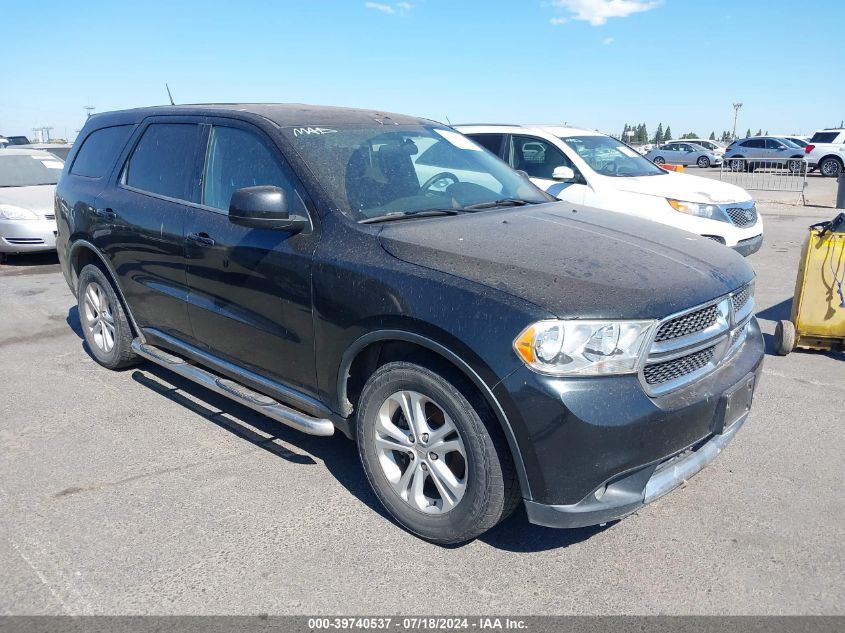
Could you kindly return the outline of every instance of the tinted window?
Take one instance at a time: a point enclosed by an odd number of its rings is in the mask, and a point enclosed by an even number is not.
[[[749,148],[765,148],[765,141],[762,139],[751,139],[740,144],[741,146]]]
[[[500,134],[472,134],[474,135],[469,135],[472,140],[479,144],[498,156],[500,152],[504,135]]]
[[[190,200],[191,192],[191,175],[199,127],[194,124],[167,124],[152,124],[147,128],[126,165],[123,179],[126,185],[141,190],[177,199]]]
[[[811,143],[832,143],[836,141],[836,137],[839,136],[839,132],[816,132],[810,140]]]
[[[70,171],[71,174],[95,178],[100,178],[106,175],[114,163],[116,158],[128,139],[133,126],[129,125],[124,125],[99,129],[88,135],[76,156]]]
[[[236,128],[214,126],[211,132],[206,159],[202,203],[218,209],[227,210],[233,193],[240,188],[264,185],[273,185],[285,190],[291,213],[300,213],[304,212],[304,205],[279,164],[268,148],[252,133]]]
[[[781,149],[786,147],[784,144],[774,139],[765,139],[765,144],[768,149]]]
[[[524,171],[531,177],[546,178],[552,178],[554,169],[559,166],[573,167],[572,163],[555,147],[542,139],[524,136],[513,136],[511,144],[511,164],[516,169]]]

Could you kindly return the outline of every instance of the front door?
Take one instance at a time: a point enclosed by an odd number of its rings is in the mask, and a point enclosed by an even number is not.
[[[189,290],[188,309],[196,344],[217,356],[295,388],[310,391],[315,387],[315,368],[312,315],[311,268],[318,233],[312,227],[296,235],[285,231],[249,228],[229,222],[228,209],[233,192],[241,188],[262,185],[275,185],[286,191],[291,214],[315,217],[306,207],[303,191],[272,140],[259,129],[242,122],[220,118],[204,126],[207,140],[199,204],[189,215],[186,224],[185,257]]]
[[[561,182],[552,178],[555,167],[564,166],[572,168],[577,176],[579,172],[572,162],[556,147],[542,138],[529,136],[513,135],[510,141],[508,160],[511,166],[528,174],[534,184],[559,199],[579,204],[583,203],[586,185],[576,182]]]

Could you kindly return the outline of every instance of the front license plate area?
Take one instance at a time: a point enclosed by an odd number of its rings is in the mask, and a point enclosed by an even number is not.
[[[724,393],[720,401],[719,413],[716,417],[714,428],[714,433],[721,434],[730,429],[733,425],[747,414],[752,404],[755,384],[755,374],[749,374],[740,382]]]

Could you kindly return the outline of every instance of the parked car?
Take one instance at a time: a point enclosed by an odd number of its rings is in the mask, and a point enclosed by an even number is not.
[[[533,182],[552,195],[569,202],[636,216],[685,230],[725,244],[745,256],[758,251],[763,241],[763,222],[749,193],[733,185],[691,175],[664,171],[620,141],[595,131],[568,127],[501,125],[469,125],[456,128],[494,153],[517,169],[526,172]],[[528,143],[541,143],[546,147],[541,161],[527,158],[523,148]]]
[[[816,132],[804,148],[805,156],[811,168],[817,168],[822,175],[829,177],[838,177],[845,167],[845,129],[825,129]]]
[[[714,166],[721,165],[723,159],[713,151],[700,145],[690,142],[674,141],[654,148],[645,154],[646,158],[658,165],[671,164],[688,166],[694,164],[701,168],[707,168]]]
[[[466,541],[492,527],[523,501],[531,522],[568,528],[620,519],[686,481],[719,453],[745,422],[765,349],[753,311],[754,271],[742,258],[708,240],[618,214],[556,202],[501,161],[452,129],[424,119],[372,111],[303,105],[233,105],[146,108],[91,116],[85,124],[58,185],[59,255],[64,276],[77,297],[82,331],[93,358],[106,367],[121,368],[145,358],[292,427],[322,437],[339,430],[355,440],[367,478],[381,503],[407,530],[441,544]],[[326,521],[340,520],[326,507]]]
[[[724,154],[726,146],[725,145],[713,140],[692,138],[693,139],[683,139],[676,141],[665,141],[666,143],[675,142],[687,142],[699,145],[713,152],[717,156],[721,158]]]
[[[30,140],[26,136],[20,135],[13,136],[4,136],[9,146],[24,145],[30,144]]]
[[[789,135],[779,135],[778,138],[782,138],[788,141],[801,148],[805,148],[808,143],[808,139],[804,137],[795,136]]]
[[[36,149],[46,151],[58,157],[63,161],[66,159],[72,146],[71,144],[63,143],[34,143],[32,144],[15,146],[19,148]]]
[[[48,251],[55,249],[56,224],[54,212],[54,193],[56,184],[64,163],[54,155],[37,150],[9,148],[0,151],[0,261],[5,260],[8,255],[15,253]]]
[[[732,171],[753,171],[759,168],[787,168],[790,172],[799,173],[803,168],[804,149],[786,139],[780,137],[761,136],[747,138],[735,141],[726,149],[724,159]]]

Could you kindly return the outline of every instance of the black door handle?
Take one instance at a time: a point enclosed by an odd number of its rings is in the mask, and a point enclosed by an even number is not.
[[[215,246],[215,240],[210,237],[207,233],[192,233],[187,235],[187,240],[195,243],[202,246]]]
[[[110,208],[102,208],[104,209],[94,208],[93,214],[98,217],[110,219],[114,219],[116,216],[115,212]]]

